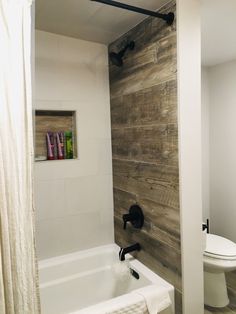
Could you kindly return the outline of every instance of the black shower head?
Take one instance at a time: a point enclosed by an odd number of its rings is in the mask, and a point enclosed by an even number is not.
[[[123,61],[121,55],[120,57],[119,53],[111,52],[109,55],[110,60],[112,63],[113,64],[119,67],[121,67],[123,65]]]
[[[130,42],[119,52],[118,53],[112,52],[109,54],[109,57],[112,63],[117,66],[120,67],[123,65],[123,56],[124,56],[127,49],[132,50],[133,50],[135,46],[135,42],[133,41]]]

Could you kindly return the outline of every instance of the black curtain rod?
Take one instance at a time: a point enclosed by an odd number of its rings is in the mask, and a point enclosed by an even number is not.
[[[174,19],[174,13],[171,12],[167,14],[163,14],[153,11],[148,10],[130,5],[126,4],[111,0],[90,0],[112,6],[127,10],[143,14],[155,17],[160,18],[166,21],[168,25],[171,25],[173,23]]]

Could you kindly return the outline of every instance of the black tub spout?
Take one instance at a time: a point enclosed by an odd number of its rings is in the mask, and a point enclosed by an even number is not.
[[[141,249],[141,247],[139,243],[137,243],[135,244],[125,248],[121,248],[119,253],[119,257],[120,261],[124,261],[125,259],[125,255],[134,251],[140,251]]]

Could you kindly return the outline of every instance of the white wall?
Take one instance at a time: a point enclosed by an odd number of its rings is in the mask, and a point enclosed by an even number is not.
[[[236,216],[236,60],[231,62],[226,63],[209,68],[208,73],[210,93],[210,112],[209,116],[210,120],[210,204],[211,232],[224,236],[236,242],[236,230],[235,226]]]
[[[209,182],[210,178],[209,177],[209,107],[210,103],[209,86],[208,72],[208,68],[202,66],[201,87],[201,91],[202,113],[202,199],[203,221],[206,221],[207,218],[210,218],[210,194],[209,187],[210,189]]]
[[[40,259],[113,242],[113,208],[112,185],[111,139],[110,124],[110,104],[107,50],[106,46],[99,44],[57,35],[36,30],[36,109],[48,109],[77,110],[78,149],[79,159],[75,160],[36,162],[35,170],[36,226],[37,248]]]
[[[181,247],[182,269],[183,303],[183,314],[203,314],[203,286],[202,233],[201,229],[202,225],[202,191],[201,176],[202,172],[201,157],[201,51],[200,47],[201,43],[200,34],[201,29],[200,18],[200,1],[196,0],[177,0],[177,47],[178,69],[178,106],[179,148],[180,195],[181,227]]]

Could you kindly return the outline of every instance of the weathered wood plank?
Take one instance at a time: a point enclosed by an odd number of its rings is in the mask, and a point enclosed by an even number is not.
[[[176,225],[176,229],[179,222],[179,212],[177,208],[179,201],[179,196],[177,192],[168,190],[168,189],[158,187],[154,189],[150,186],[149,188],[147,184],[143,183],[138,184],[132,179],[124,180],[126,179],[121,177],[114,175],[114,187],[119,190],[128,191],[136,195],[139,200],[143,202],[143,206],[147,207],[152,208],[153,213],[150,213],[152,219],[157,219],[157,217],[154,217],[154,207],[155,209],[156,213],[158,209],[163,211],[166,220],[169,216],[168,222],[171,223],[171,218]],[[168,212],[168,217],[166,216]]]
[[[174,240],[172,240],[173,242],[177,244],[178,248],[180,248],[180,221],[179,212],[173,208],[162,205],[148,199],[144,199],[142,197],[138,198],[138,203],[140,203],[144,211],[144,212],[148,213],[146,221],[147,220],[153,227],[153,229],[158,228],[162,230],[166,233],[169,233]]]
[[[123,213],[128,210],[132,203],[139,203],[140,205],[146,213],[146,222],[151,225],[157,226],[163,230],[172,234],[179,238],[180,236],[179,215],[178,211],[170,207],[159,204],[157,202],[147,199],[143,198],[143,196],[133,195],[126,191],[121,190],[121,189],[116,187],[114,190],[114,197],[115,201],[116,201],[115,205],[119,207],[120,213],[124,214]],[[124,200],[120,198],[121,191],[122,191]],[[126,200],[126,193],[129,195],[127,202]],[[133,196],[133,200],[130,196],[131,195]],[[119,195],[118,192],[116,192],[119,191]],[[117,196],[117,202],[116,200]]]
[[[150,206],[146,206],[145,201],[141,200],[137,197],[129,193],[120,190],[114,189],[114,199],[115,209],[114,216],[118,219],[122,219],[123,214],[127,213],[131,205],[138,203],[143,210],[144,216],[145,218],[144,225],[141,232],[148,233],[151,238],[160,242],[165,243],[175,249],[180,250],[180,241],[179,224],[177,212],[172,210],[168,210],[162,211],[157,203],[153,210]],[[131,225],[127,224],[127,230],[131,229],[132,231],[133,227]],[[134,231],[139,232],[139,229]],[[150,201],[147,202],[150,203]]]
[[[178,164],[178,143],[177,124],[164,124],[162,125],[154,125],[141,127],[137,127],[118,129],[112,129],[112,148],[113,158],[124,159],[157,163],[166,165],[177,166]]]
[[[157,165],[133,162],[131,161],[119,160],[113,159],[113,182],[114,188],[124,191],[126,191],[136,196],[136,201],[142,202],[144,207],[150,208],[150,219],[159,220],[161,215],[163,215],[163,220],[167,220],[166,226],[169,222],[171,229],[173,222],[175,230],[179,230],[179,203],[178,180],[178,170],[173,167],[161,167]],[[156,213],[159,217],[154,217]],[[129,202],[126,206],[130,206]]]
[[[178,167],[174,167],[170,166],[164,164],[160,166],[159,164],[144,162],[129,161],[125,160],[117,159],[113,158],[113,174],[118,177],[120,177],[123,182],[124,186],[132,187],[132,183],[127,181],[130,179],[134,180],[137,186],[141,184],[146,184],[150,190],[154,190],[158,188],[166,188],[169,192],[169,189],[175,191],[178,196],[179,189],[179,172]],[[177,203],[176,207],[179,211],[179,203]],[[140,192],[138,190],[136,193]]]
[[[136,195],[131,193],[131,192],[124,191],[116,188],[113,189],[114,201],[114,214],[120,213],[120,216],[126,213],[131,205],[137,203],[137,197]]]
[[[150,17],[149,22],[146,26],[146,33],[147,35],[145,39],[147,43],[150,42],[156,42],[165,37],[167,37],[175,32],[176,32],[176,18],[174,21],[172,25],[166,27],[166,23],[163,23],[163,21],[159,19],[151,19]],[[174,12],[176,11],[176,5],[173,0],[172,2],[171,2],[164,8],[163,12],[168,13],[171,11]]]
[[[176,80],[172,80],[149,88],[129,95],[122,96],[112,99],[111,104],[111,114],[112,128],[117,128],[127,126],[145,125],[152,124],[158,124],[177,123],[177,109],[176,105],[177,99],[177,85]]]
[[[172,34],[171,36],[162,39],[155,45],[151,44],[149,48],[156,57],[151,59],[149,64],[143,56],[148,48],[146,48],[141,51],[135,52],[132,54],[127,55],[127,57],[122,68],[112,67],[110,74],[110,79],[112,83],[110,87],[111,95],[111,99],[122,95],[129,94],[145,89],[176,78],[177,67],[176,52],[176,34]],[[136,62],[140,62],[140,66],[137,66]],[[132,58],[133,61],[127,62]]]

